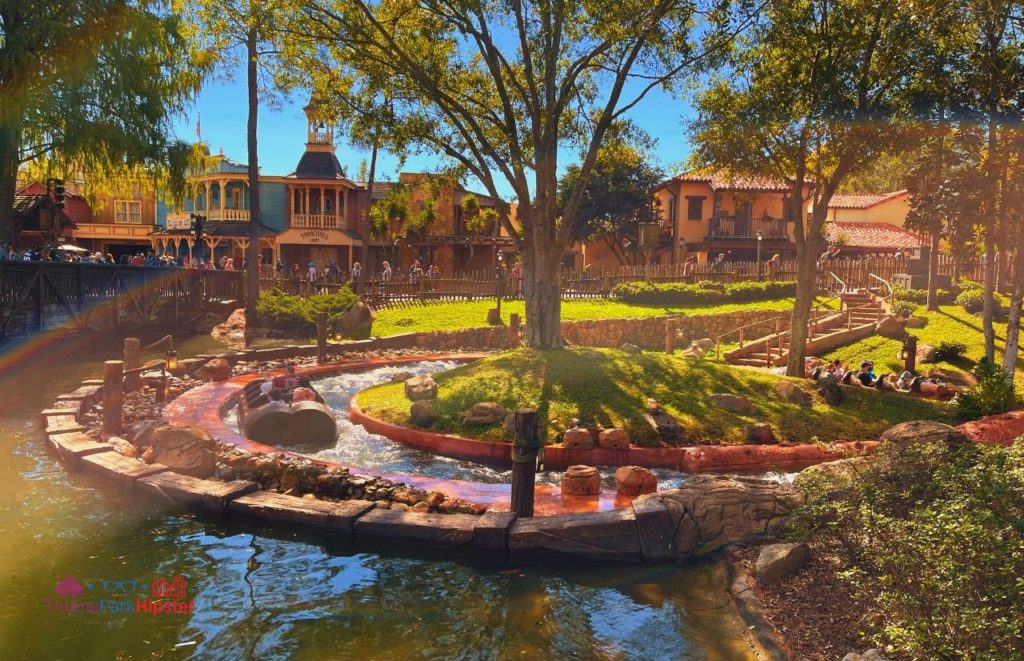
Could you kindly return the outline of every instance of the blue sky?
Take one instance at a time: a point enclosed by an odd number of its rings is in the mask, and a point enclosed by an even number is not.
[[[227,156],[239,162],[246,162],[246,97],[244,71],[240,70],[232,80],[212,80],[208,82],[191,110],[174,124],[177,137],[192,141],[196,140],[196,120],[201,117],[201,134],[214,154],[222,148]],[[258,129],[259,156],[262,173],[266,175],[283,175],[292,172],[304,149],[306,125],[302,109],[307,100],[301,90],[276,110],[261,105]],[[683,124],[683,114],[689,108],[682,102],[655,89],[630,112],[629,117],[658,140],[658,146],[651,158],[670,174],[690,155]],[[350,178],[357,178],[360,161],[369,159],[369,152],[355,149],[346,144],[338,144],[338,156]],[[403,167],[404,171],[428,171],[436,169],[437,158],[427,155],[411,156]],[[391,154],[378,155],[378,178],[397,179],[398,161]],[[565,152],[560,159],[562,169],[571,162],[573,154]],[[507,188],[501,193],[512,196]],[[471,188],[478,188],[471,182],[467,182]]]

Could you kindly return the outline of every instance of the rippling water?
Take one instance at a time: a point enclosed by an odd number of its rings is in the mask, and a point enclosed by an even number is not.
[[[118,346],[94,342],[56,355],[39,353],[16,369],[7,369],[0,381],[0,565],[0,659],[62,659],[167,658],[240,659],[548,658],[739,659],[751,657],[741,638],[743,626],[729,614],[724,583],[712,562],[649,568],[576,562],[549,565],[481,563],[468,553],[337,545],[295,534],[247,528],[210,519],[140,509],[132,499],[68,476],[46,453],[37,416],[56,396],[96,373],[99,359],[117,356]],[[55,583],[67,575],[86,581],[168,578],[182,574],[196,603],[192,615],[52,613],[47,601],[56,597]],[[473,479],[501,480],[503,473],[419,454],[371,437],[326,451],[334,459],[449,476],[472,470]],[[341,409],[347,394],[362,387],[339,376],[339,386],[330,388],[331,404]],[[207,341],[179,345],[180,355],[212,350]],[[382,379],[383,372],[358,378]]]

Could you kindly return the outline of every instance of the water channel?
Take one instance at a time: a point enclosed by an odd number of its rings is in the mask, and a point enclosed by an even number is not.
[[[189,515],[141,510],[130,499],[68,476],[45,451],[38,415],[59,394],[98,374],[99,361],[119,354],[119,344],[81,338],[59,342],[36,342],[0,358],[0,600],[0,657],[14,659],[202,658],[206,659],[443,658],[752,659],[743,637],[743,624],[732,615],[720,566],[714,560],[655,567],[590,564],[485,564],[468,553],[334,545],[302,535],[258,530]],[[179,575],[185,577],[194,608],[192,614],[62,613],[52,607],[56,584],[67,575],[94,588],[110,609],[132,602],[131,579],[141,584]],[[433,475],[492,481],[504,479],[501,472],[410,451],[341,423],[356,440],[322,452],[323,458]],[[382,373],[324,379],[318,385],[338,409],[351,393],[387,375]],[[178,346],[180,356],[219,350],[209,339],[194,339]]]

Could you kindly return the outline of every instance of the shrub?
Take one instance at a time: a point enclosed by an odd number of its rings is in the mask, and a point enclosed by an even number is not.
[[[955,341],[947,341],[945,340],[940,342],[936,349],[936,359],[944,361],[951,361],[963,357],[966,353],[968,347],[966,343]]]
[[[904,301],[923,305],[927,303],[927,289],[906,289],[898,285],[893,285],[893,301]],[[947,305],[954,304],[956,297],[960,292],[959,288],[955,287],[951,290],[941,289],[937,289],[937,297],[939,305]]]
[[[256,310],[259,322],[265,325],[273,326],[292,333],[310,335],[316,332],[316,321],[318,312],[328,312],[328,326],[332,329],[336,326],[338,318],[361,299],[346,285],[333,293],[308,296],[301,296],[286,294],[277,289],[261,291]]]
[[[1016,405],[1016,395],[1012,379],[1002,367],[983,358],[978,364],[975,371],[978,381],[977,385],[958,394],[956,398],[956,411],[958,419],[962,421],[977,419],[986,416],[1010,411]]]
[[[839,575],[849,582],[862,611],[880,610],[880,624],[867,634],[878,644],[890,646],[899,658],[930,659],[937,658],[1005,659],[1020,657],[1024,595],[1019,578],[1024,570],[1024,443],[1019,441],[1009,448],[968,444],[953,446],[937,443],[884,444],[874,461],[845,485],[829,487],[815,484],[811,504],[797,514],[798,530],[840,551],[847,567]]]
[[[891,304],[892,313],[900,317],[908,318],[916,312],[919,306],[917,304],[907,301],[896,301]]]
[[[955,299],[956,304],[962,306],[964,310],[970,313],[977,313],[983,311],[983,306],[984,296],[982,290],[969,289],[961,292]]]
[[[775,281],[751,282],[737,282],[726,285],[726,294],[729,301],[742,302],[775,299],[796,296],[796,282]]]
[[[775,281],[757,282],[740,282],[723,285],[707,282],[693,284],[679,283],[655,283],[644,281],[632,281],[619,284],[613,290],[613,297],[627,303],[642,305],[656,305],[673,306],[696,305],[732,302],[747,302],[782,298],[795,295],[795,283]]]

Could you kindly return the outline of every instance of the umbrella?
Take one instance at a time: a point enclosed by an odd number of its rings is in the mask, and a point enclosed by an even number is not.
[[[63,244],[59,245],[57,249],[68,252],[90,252],[86,249],[72,244]]]

